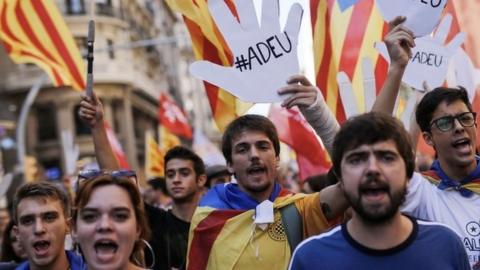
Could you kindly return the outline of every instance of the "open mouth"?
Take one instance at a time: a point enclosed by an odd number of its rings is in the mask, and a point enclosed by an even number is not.
[[[457,149],[460,150],[468,148],[470,148],[470,140],[465,138],[466,139],[461,139],[456,141],[452,143],[452,146]]]
[[[389,192],[389,188],[387,187],[381,186],[383,187],[370,187],[362,188],[361,191],[361,195],[366,198],[370,200],[380,200],[384,198],[388,193]]]
[[[94,245],[94,248],[97,254],[106,255],[113,255],[118,249],[118,245],[116,242],[109,240],[99,240],[101,241],[97,241]]]
[[[248,168],[247,171],[248,174],[252,174],[252,175],[264,173],[266,172],[266,168],[262,166],[252,166]]]
[[[45,240],[40,240],[42,241],[38,241],[34,242],[33,246],[36,254],[41,256],[47,254],[48,251],[50,246],[50,242]]]

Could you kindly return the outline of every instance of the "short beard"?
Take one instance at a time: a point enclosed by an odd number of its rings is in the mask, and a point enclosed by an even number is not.
[[[350,204],[353,209],[358,215],[362,221],[368,224],[372,225],[376,225],[385,224],[390,222],[397,212],[399,208],[403,203],[405,199],[407,193],[407,189],[406,184],[402,189],[394,193],[388,192],[387,194],[390,199],[390,204],[383,209],[377,209],[373,211],[369,211],[363,207],[361,200],[362,194],[360,186],[358,190],[359,197],[355,198],[349,194],[344,190],[344,194],[347,200]]]

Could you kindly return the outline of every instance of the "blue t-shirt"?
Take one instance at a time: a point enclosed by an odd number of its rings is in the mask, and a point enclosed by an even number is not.
[[[67,259],[69,263],[69,270],[85,270],[88,268],[87,267],[82,258],[78,255],[71,251],[66,251]],[[17,266],[16,270],[28,270],[30,269],[29,262],[28,260],[23,263],[18,266]]]
[[[307,239],[300,244],[294,252],[289,269],[293,270],[308,269],[335,270],[349,269],[362,270],[380,269],[395,270],[415,269],[456,270],[471,269],[465,250],[458,236],[447,226],[436,223],[417,220],[410,218],[413,223],[413,229],[409,237],[402,243],[394,248],[383,250],[375,250],[364,246],[353,239],[348,232],[345,224],[340,225],[325,233]]]

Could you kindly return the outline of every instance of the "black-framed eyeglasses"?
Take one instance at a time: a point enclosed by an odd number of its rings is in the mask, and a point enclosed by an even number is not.
[[[476,123],[476,113],[474,112],[466,112],[453,116],[445,116],[434,120],[429,124],[431,128],[434,124],[441,132],[446,132],[454,128],[455,125],[454,122],[456,118],[460,124],[464,127],[471,127],[475,125]]]
[[[138,188],[138,181],[137,177],[136,172],[132,170],[122,169],[120,170],[109,171],[107,170],[83,170],[78,173],[78,179],[76,185],[76,189],[77,191],[79,187],[82,182],[86,180],[93,179],[96,177],[103,175],[108,175],[113,177],[114,178],[126,178],[130,180],[135,183],[135,184]]]

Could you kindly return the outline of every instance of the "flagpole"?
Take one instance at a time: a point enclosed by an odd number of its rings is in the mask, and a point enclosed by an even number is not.
[[[90,15],[89,13],[90,17],[90,20],[94,20],[95,18],[95,4],[96,0],[90,0]]]
[[[31,107],[38,93],[42,86],[48,79],[48,75],[44,73],[44,74],[39,77],[35,83],[30,89],[26,98],[22,106],[18,121],[16,130],[17,150],[17,166],[16,171],[23,171],[24,161],[26,151],[25,150],[26,146],[25,145],[26,121]]]

